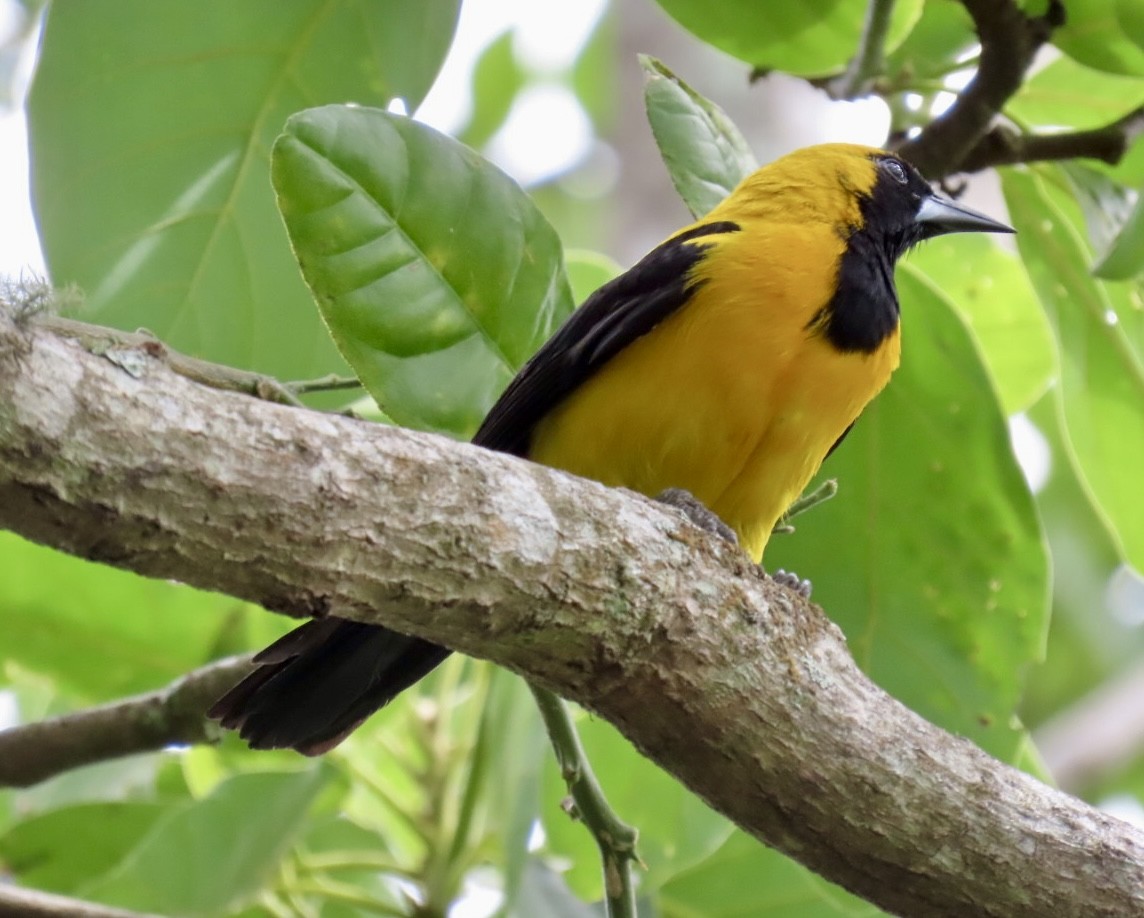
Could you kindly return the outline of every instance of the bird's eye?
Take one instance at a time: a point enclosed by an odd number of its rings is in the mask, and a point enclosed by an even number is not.
[[[904,165],[900,161],[893,159],[887,159],[883,161],[884,166],[891,176],[898,182],[903,185],[908,184],[909,179]]]

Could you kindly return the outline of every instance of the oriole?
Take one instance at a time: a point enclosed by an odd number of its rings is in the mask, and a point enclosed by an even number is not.
[[[812,147],[790,154],[751,174],[708,216],[675,234],[626,272],[592,294],[514,378],[486,418],[472,442],[652,496],[672,487],[687,490],[730,526],[747,552],[759,562],[774,524],[897,368],[900,353],[899,308],[893,276],[896,259],[922,239],[957,231],[1012,232],[1008,227],[936,194],[915,169],[884,150],[841,144]],[[442,647],[376,626],[329,618],[304,624],[261,653],[257,670],[219,701],[210,712],[258,748],[292,747],[306,754],[320,754],[338,743],[370,714],[434,668],[450,652]]]

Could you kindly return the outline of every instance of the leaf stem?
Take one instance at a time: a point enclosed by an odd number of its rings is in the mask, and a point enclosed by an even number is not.
[[[530,683],[530,688],[535,698],[574,806],[574,815],[582,820],[592,834],[600,850],[603,867],[606,913],[609,918],[636,918],[635,894],[629,862],[640,860],[635,849],[639,831],[622,821],[611,808],[593,772],[565,702],[556,694]]]
[[[390,905],[372,897],[356,887],[347,884],[324,880],[299,879],[292,882],[287,889],[289,893],[316,895],[327,901],[336,901],[374,914],[399,918],[409,913],[404,909]]]
[[[857,51],[844,73],[827,84],[827,90],[832,97],[838,99],[851,99],[869,92],[874,79],[883,74],[885,67],[885,44],[895,0],[869,0],[862,33]]]
[[[175,374],[214,389],[244,393],[264,400],[297,407],[305,407],[288,387],[272,377],[191,357],[174,350],[146,330],[127,332],[53,315],[40,315],[35,322],[59,335],[78,341],[90,352],[106,358],[134,377],[144,373],[147,358],[162,360]]]
[[[329,374],[325,376],[309,380],[292,381],[283,384],[284,388],[295,395],[299,395],[312,392],[346,390],[364,388],[361,380],[354,376],[342,376],[335,374]]]
[[[804,494],[794,501],[780,519],[774,528],[775,533],[789,533],[794,531],[794,527],[789,523],[793,518],[834,497],[838,491],[838,484],[837,479],[828,479],[812,492]]]

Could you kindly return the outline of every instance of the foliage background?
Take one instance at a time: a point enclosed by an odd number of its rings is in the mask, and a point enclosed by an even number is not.
[[[1016,248],[985,237],[947,237],[928,244],[898,271],[908,338],[902,371],[824,471],[841,480],[841,494],[775,542],[767,562],[812,576],[817,600],[844,626],[857,659],[879,683],[940,725],[967,735],[1000,758],[1056,774],[1081,796],[1139,814],[1144,772],[1137,736],[1078,774],[1057,759],[1099,726],[1129,736],[1132,696],[1086,720],[1087,700],[1139,679],[1144,615],[1144,491],[1135,484],[1144,450],[1144,226],[1134,195],[1144,179],[1144,144],[1113,166],[1090,161],[1008,168],[970,189],[1019,228]],[[725,21],[699,0],[607,4],[583,44],[566,64],[537,60],[512,30],[492,38],[472,73],[469,111],[453,133],[513,169],[513,124],[557,93],[591,132],[580,158],[530,182],[530,202],[448,141],[399,128],[400,142],[379,138],[401,119],[367,114],[370,146],[330,148],[300,166],[275,157],[276,184],[291,237],[341,348],[393,420],[465,436],[518,364],[583,294],[690,218],[659,161],[643,114],[645,74],[633,52],[652,52],[730,111],[760,162],[800,145],[882,125],[906,132],[926,123],[973,70],[975,41],[967,13],[954,0],[900,0],[893,8],[882,102],[841,110],[805,81],[844,69],[862,33],[863,2],[724,3]],[[447,57],[460,0],[201,3],[90,0],[49,6],[29,108],[35,211],[52,280],[84,290],[83,318],[130,329],[143,325],[182,351],[290,379],[348,372],[297,269],[270,185],[271,148],[292,112],[333,102],[417,110]],[[563,790],[528,695],[516,678],[456,658],[321,762],[246,750],[234,740],[83,768],[28,790],[0,790],[0,868],[19,883],[163,915],[319,915],[450,914],[589,915],[601,889],[592,841],[559,808]],[[78,561],[0,533],[0,683],[18,724],[156,688],[215,658],[261,645],[288,627],[256,607]],[[645,913],[673,916],[874,915],[875,911],[744,836],[637,754],[606,723],[583,718],[584,740],[615,809],[640,828]],[[1014,124],[1038,130],[1098,128],[1144,104],[1144,23],[1130,3],[1074,0],[1037,72],[1005,108]],[[653,75],[645,99],[654,132],[679,181],[703,171],[727,178],[739,165],[679,85]],[[394,206],[376,190],[342,223],[307,237],[308,195],[372,171],[394,182]],[[349,303],[337,286],[346,266],[313,261],[376,244],[388,224],[416,244],[368,263],[390,287]],[[549,280],[508,311],[493,266],[531,252]],[[1009,444],[1008,423],[1021,428],[1041,471],[1022,476]],[[497,196],[465,199],[444,178],[468,170]],[[435,216],[464,221],[471,249],[449,247]],[[774,72],[750,86],[752,67]]]

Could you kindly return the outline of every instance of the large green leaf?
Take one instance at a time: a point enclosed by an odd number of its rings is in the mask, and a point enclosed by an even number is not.
[[[740,831],[736,830],[714,854],[670,879],[660,890],[660,906],[663,914],[680,918],[805,918],[870,918],[883,914],[880,910],[820,878],[805,868]]]
[[[1141,49],[1144,50],[1144,6],[1137,0],[1116,0],[1116,12],[1118,25],[1123,33]]]
[[[598,288],[622,273],[622,268],[608,256],[591,250],[577,249],[568,249],[565,256],[567,273],[575,301],[581,303]]]
[[[571,893],[561,876],[554,872],[551,868],[535,859],[530,858],[526,863],[518,901],[513,904],[507,914],[513,918],[599,918],[600,910],[584,903]]]
[[[1134,191],[1111,179],[1104,173],[1076,162],[1068,162],[1061,165],[1061,170],[1068,183],[1072,195],[1084,218],[1084,223],[1096,261],[1105,259],[1133,213],[1136,195]]]
[[[1136,203],[1121,229],[1101,259],[1093,266],[1093,272],[1097,277],[1107,280],[1128,280],[1144,272],[1144,199],[1140,199]]]
[[[242,610],[243,604],[234,598],[200,592],[172,582],[154,580],[76,558],[27,542],[10,533],[0,533],[0,563],[5,573],[0,579],[0,605],[4,637],[0,657],[56,679],[62,689],[94,701],[159,687],[209,659],[215,638],[228,615]]]
[[[1135,664],[1144,648],[1144,632],[1135,622],[1108,613],[1108,580],[1121,561],[1119,551],[1070,460],[1061,416],[1059,387],[1055,387],[1029,410],[1029,419],[1044,436],[1051,460],[1047,481],[1035,496],[1052,552],[1054,585],[1052,622],[1045,665],[1033,669],[1028,692],[1022,706],[1022,715],[1034,729],[1042,722],[1090,692],[1123,667]]]
[[[1067,15],[1065,24],[1054,32],[1052,42],[1076,60],[1090,67],[1112,73],[1144,75],[1144,48],[1137,44],[1126,32],[1118,10],[1124,0],[1066,0]]]
[[[127,908],[179,915],[214,915],[259,889],[305,824],[307,810],[333,775],[330,767],[318,767],[298,772],[236,775],[222,783],[209,797],[179,807],[155,825],[110,873],[78,891],[83,897]]]
[[[87,879],[100,876],[112,869],[166,812],[164,806],[151,802],[89,803],[59,808],[17,823],[0,837],[0,862],[25,885],[66,894],[72,893]]]
[[[926,3],[919,19],[904,41],[886,57],[887,72],[896,83],[909,86],[915,80],[933,80],[961,67],[967,55],[978,41],[971,18],[961,2],[930,1]]]
[[[494,669],[489,673],[490,684],[477,743],[472,753],[473,771],[481,780],[470,780],[470,788],[481,797],[473,808],[483,810],[478,822],[483,824],[483,837],[474,832],[474,842],[494,839],[504,878],[505,906],[510,907],[516,903],[524,885],[530,837],[540,814],[541,775],[546,761],[552,758],[534,699],[524,680],[504,670]]]
[[[903,362],[885,392],[865,411],[847,439],[825,464],[824,475],[839,479],[839,496],[796,519],[796,534],[772,538],[765,560],[768,566],[792,569],[814,581],[814,597],[844,629],[856,660],[876,682],[931,721],[968,737],[1002,760],[1016,757],[1023,736],[1011,721],[1022,691],[1024,669],[1041,657],[1047,621],[1048,575],[1045,547],[1032,499],[1011,450],[1006,423],[974,344],[946,298],[915,272],[897,272],[903,317]]]
[[[337,345],[387,415],[402,424],[461,435],[471,434],[508,380],[572,308],[558,237],[524,192],[509,177],[467,147],[415,121],[374,109],[328,106],[293,116],[274,148],[272,177],[289,234],[303,271]]]
[[[583,109],[590,119],[598,134],[610,135],[613,131],[620,104],[620,94],[616,91],[625,54],[620,43],[621,30],[619,26],[621,17],[615,5],[608,4],[573,64],[570,76],[570,85]]]
[[[723,0],[713,3],[708,0],[658,0],[661,7],[682,26],[704,41],[756,67],[779,70],[798,75],[820,75],[840,70],[854,54],[863,29],[867,3],[848,0],[800,0]],[[894,6],[886,47],[892,49],[903,40],[921,14],[924,0],[899,0]]]
[[[1108,73],[1085,66],[1067,57],[1060,57],[1033,75],[1006,105],[1006,112],[1028,125],[1058,128],[1067,126],[1078,129],[1096,128],[1114,121],[1144,103],[1144,79]]]
[[[718,205],[758,164],[746,140],[735,125],[722,109],[698,93],[657,60],[646,55],[639,58],[645,74],[645,103],[648,119],[659,150],[677,191],[697,220]]]
[[[519,93],[528,81],[527,73],[517,58],[514,46],[515,31],[508,30],[492,41],[482,53],[473,70],[472,85],[472,109],[468,122],[458,133],[458,137],[466,144],[476,149],[482,148],[506,120]]]
[[[982,234],[957,234],[934,239],[910,254],[903,266],[904,271],[920,271],[948,298],[971,328],[995,384],[1005,413],[1010,414],[1025,409],[1039,397],[1056,375],[1057,361],[1052,331],[1019,259]]]
[[[1007,169],[1003,175],[1003,186],[1025,264],[1055,331],[1061,358],[1061,394],[1067,437],[1079,472],[1117,536],[1125,558],[1139,570],[1144,570],[1144,489],[1140,488],[1140,463],[1144,453],[1144,325],[1134,293],[1122,285],[1105,284],[1092,277],[1088,270],[1091,254],[1079,226],[1081,219],[1074,199],[1050,188],[1037,174]],[[1042,174],[1052,177],[1057,174],[1046,170]]]
[[[214,360],[296,378],[342,367],[321,325],[289,252],[267,179],[270,146],[286,118],[303,106],[348,100],[385,105],[400,97],[413,109],[427,91],[450,43],[460,0],[297,0],[286,4],[273,0],[199,0],[119,0],[113,3],[61,3],[50,5],[29,110],[35,210],[51,275],[57,284],[76,282],[87,294],[90,319],[127,329],[145,326],[176,347]]]

